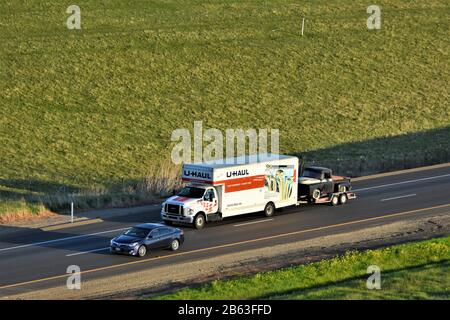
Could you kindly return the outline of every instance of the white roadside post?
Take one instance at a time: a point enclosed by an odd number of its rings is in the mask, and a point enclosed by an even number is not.
[[[73,223],[74,217],[74,204],[75,203],[71,202],[71,223]]]
[[[302,25],[301,34],[303,37],[304,33],[304,28],[305,20],[304,16],[302,20]]]

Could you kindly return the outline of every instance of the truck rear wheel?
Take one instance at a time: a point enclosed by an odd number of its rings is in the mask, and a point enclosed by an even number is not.
[[[275,207],[273,203],[267,203],[264,210],[264,213],[266,217],[270,217],[273,216],[273,215],[275,211]]]
[[[194,220],[194,227],[197,229],[203,229],[205,225],[205,218],[204,214],[200,213],[199,215],[198,213]]]

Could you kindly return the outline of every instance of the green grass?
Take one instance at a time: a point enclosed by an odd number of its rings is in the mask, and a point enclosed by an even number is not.
[[[366,2],[350,0],[326,1],[261,0],[217,1],[182,0],[146,1],[117,0],[111,1],[85,0],[76,1],[82,11],[82,30],[68,31],[65,25],[67,5],[55,0],[38,1],[6,0],[0,3],[0,165],[0,195],[2,199],[22,199],[24,193],[42,197],[61,193],[112,190],[127,195],[123,190],[146,176],[153,177],[152,166],[157,166],[171,155],[171,131],[181,127],[192,128],[194,120],[204,120],[204,128],[280,128],[280,153],[307,153],[311,159],[330,154],[332,158],[366,156],[370,159],[381,154],[391,156],[414,151],[414,158],[425,153],[432,155],[450,149],[450,123],[447,13],[450,7],[447,1],[379,1],[382,11],[382,30],[370,31],[366,29]],[[306,35],[299,36],[301,16],[306,16]],[[402,138],[396,143],[388,143],[400,134]],[[337,143],[338,149],[328,153]]]
[[[258,273],[256,275],[240,277],[229,280],[218,280],[196,287],[186,288],[166,294],[155,296],[151,299],[264,299],[450,299],[450,236],[443,238],[405,244],[374,250],[369,250],[362,252],[348,252],[342,256],[327,260],[268,272]],[[377,265],[381,270],[381,290],[370,290],[366,289],[367,269],[369,265]]]

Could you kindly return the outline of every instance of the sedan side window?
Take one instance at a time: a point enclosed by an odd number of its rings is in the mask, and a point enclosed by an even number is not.
[[[170,229],[166,228],[163,227],[163,228],[158,229],[160,233],[160,236],[165,236],[169,234],[170,233]]]
[[[160,234],[159,229],[154,229],[150,234],[152,238],[156,238],[160,236]]]

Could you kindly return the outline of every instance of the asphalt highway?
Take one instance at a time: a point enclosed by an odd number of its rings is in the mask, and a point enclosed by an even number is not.
[[[83,280],[120,274],[167,265],[249,249],[269,246],[361,229],[370,226],[380,225],[397,221],[438,214],[450,214],[450,166],[445,167],[362,180],[353,183],[353,188],[358,197],[345,205],[333,207],[329,205],[305,205],[284,209],[271,218],[266,218],[260,213],[236,217],[209,224],[202,230],[195,230],[188,226],[181,226],[185,232],[185,242],[179,251],[160,250],[148,253],[145,258],[140,258],[110,254],[108,248],[110,239],[132,226],[143,222],[160,222],[159,207],[146,213],[112,218],[101,222],[48,231],[21,228],[17,228],[17,233],[0,234],[0,297],[55,286],[65,285],[68,276],[67,267],[74,264],[81,268]]]

